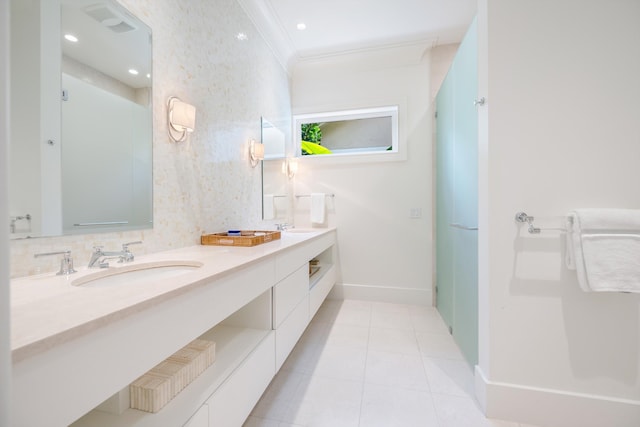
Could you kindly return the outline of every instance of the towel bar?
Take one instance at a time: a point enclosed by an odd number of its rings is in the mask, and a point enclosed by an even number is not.
[[[307,197],[311,197],[311,195],[310,194],[306,194],[304,195],[295,195],[296,198]],[[331,198],[335,197],[335,194],[325,194],[326,197],[331,197]]]
[[[28,230],[30,233],[31,229],[31,222],[32,216],[28,213],[24,215],[14,216],[10,217],[10,233],[15,233],[16,229],[16,222],[19,221],[24,220],[28,221],[29,225],[29,229]]]
[[[72,225],[78,227],[93,226],[102,226],[121,225],[125,225],[129,223],[128,221],[109,221],[105,222],[96,222],[76,223]]]
[[[569,231],[565,228],[561,228],[545,227],[546,228],[536,227],[533,223],[535,217],[527,215],[525,212],[519,211],[521,212],[516,213],[515,218],[516,222],[523,223],[528,223],[528,232],[531,234],[538,234],[542,231],[555,231],[565,232]],[[568,221],[572,221],[572,217],[567,217]]]

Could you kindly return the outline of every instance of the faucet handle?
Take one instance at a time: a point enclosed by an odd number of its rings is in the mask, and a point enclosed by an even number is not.
[[[45,256],[60,255],[64,255],[61,261],[60,270],[55,275],[67,275],[77,272],[73,267],[73,260],[71,257],[71,253],[70,249],[65,251],[62,251],[43,253],[34,254],[34,258]]]
[[[141,244],[144,242],[140,241],[132,241],[134,242],[130,242],[122,244],[122,247],[123,251],[128,251],[128,246],[131,245],[137,244]]]
[[[137,244],[141,244],[144,242],[140,241],[133,241],[135,242],[130,242],[122,244],[122,251],[123,253],[121,257],[119,262],[130,262],[134,261],[134,254],[129,251],[129,245]]]
[[[104,247],[103,245],[97,245],[93,246],[93,251],[94,253],[98,253],[101,252]]]

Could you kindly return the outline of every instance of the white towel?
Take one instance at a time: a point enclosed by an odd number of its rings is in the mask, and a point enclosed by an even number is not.
[[[263,206],[263,219],[266,220],[271,220],[275,218],[274,194],[265,194],[263,198],[264,199]]]
[[[322,224],[325,222],[325,200],[326,198],[325,193],[311,193],[311,200],[310,215],[311,223]]]
[[[575,257],[575,265],[580,286],[585,291],[640,292],[640,210],[606,209],[580,209],[570,213],[573,223],[571,234],[571,241]]]

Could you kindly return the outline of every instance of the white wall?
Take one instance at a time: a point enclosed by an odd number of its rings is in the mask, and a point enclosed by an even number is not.
[[[432,111],[430,107],[429,46],[419,45],[369,51],[305,61],[296,65],[292,78],[292,110],[297,114],[399,104],[400,143],[404,160],[381,162],[364,162],[334,161],[328,158],[301,158],[295,181],[295,193],[323,192],[336,194],[334,199],[328,199],[328,225],[337,226],[343,287],[338,287],[346,296],[428,304],[432,304],[432,190]],[[299,227],[309,226],[309,198],[295,199],[295,224]],[[422,218],[409,219],[411,207],[421,209]]]
[[[633,0],[591,1],[575,0],[556,1],[484,0],[479,9],[480,47],[480,96],[487,96],[487,106],[480,109],[480,327],[481,347],[478,374],[479,393],[489,416],[548,426],[567,427],[638,426],[640,422],[640,295],[581,293],[574,272],[565,268],[563,236],[554,231],[532,236],[514,222],[515,212],[522,210],[536,217],[539,226],[560,226],[565,214],[573,208],[594,207],[639,208],[640,146],[640,2]]]
[[[431,93],[430,100],[435,100],[438,92],[447,74],[459,47],[459,43],[449,44],[434,47],[431,50],[431,67],[430,71]]]
[[[16,277],[43,271],[55,271],[60,263],[55,257],[33,259],[33,253],[71,248],[76,267],[88,263],[92,245],[104,245],[106,250],[119,248],[124,241],[144,240],[144,244],[136,247],[136,254],[156,252],[166,249],[198,244],[202,233],[243,227],[254,228],[269,226],[261,221],[261,168],[251,168],[248,157],[248,138],[260,139],[260,117],[264,116],[288,130],[291,119],[288,76],[243,10],[235,0],[190,0],[187,8],[183,3],[165,0],[121,0],[122,4],[153,29],[153,49],[154,229],[150,230],[11,241],[11,276]],[[166,127],[166,100],[172,94],[197,107],[196,129],[187,143],[170,143]],[[247,34],[248,40],[240,41],[235,36],[239,31]]]
[[[0,379],[0,427],[10,427],[10,394],[11,386],[10,382],[11,374],[10,331],[9,288],[9,258],[8,229],[7,225],[9,216],[8,209],[8,143],[9,135],[8,122],[9,102],[9,84],[8,80],[10,63],[9,56],[9,9],[8,0],[0,0],[0,104],[2,105],[0,117],[0,173],[0,222],[4,222],[5,226],[0,228]]]

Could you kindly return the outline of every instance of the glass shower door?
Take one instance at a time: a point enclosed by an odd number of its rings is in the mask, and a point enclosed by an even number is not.
[[[437,96],[437,117],[436,224],[436,257],[437,307],[468,362],[473,366],[477,363],[478,351],[478,298],[477,275],[478,253],[477,244],[478,186],[477,112],[474,101],[477,96],[477,43],[475,20],[460,46],[451,68]]]
[[[454,122],[453,93],[453,79],[447,75],[438,93],[436,100],[437,109],[436,122],[436,256],[436,305],[447,326],[451,327],[453,323],[454,311],[453,303],[454,295],[453,239],[453,230],[449,225],[453,216],[454,172]]]
[[[473,367],[478,361],[478,234],[477,230],[478,218],[478,129],[477,108],[473,101],[477,98],[478,79],[477,56],[477,36],[475,20],[460,46],[455,62],[454,76],[455,86],[454,93],[455,117],[455,169],[453,226],[454,242],[454,256],[453,266],[455,279],[453,335],[467,360]]]

